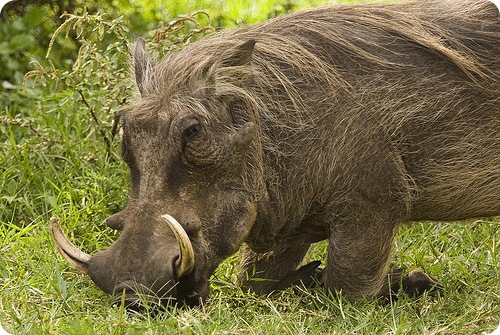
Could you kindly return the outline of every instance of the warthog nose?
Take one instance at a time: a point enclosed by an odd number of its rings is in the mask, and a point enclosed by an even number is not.
[[[126,294],[128,292],[133,292],[133,287],[134,289],[135,285],[134,281],[130,280],[125,280],[127,281],[123,281],[119,282],[119,284],[115,286],[114,291],[114,292],[117,296],[119,294],[122,295],[124,290]]]
[[[131,295],[137,296],[134,289],[134,285],[132,281],[124,281],[115,286],[113,290],[114,294],[116,297],[116,301],[118,304],[121,300],[125,299],[128,299]]]

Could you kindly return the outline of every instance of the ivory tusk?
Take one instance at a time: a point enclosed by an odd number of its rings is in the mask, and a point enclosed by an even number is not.
[[[91,257],[87,254],[83,252],[73,245],[68,239],[65,235],[58,223],[57,217],[52,217],[49,222],[51,235],[54,242],[58,250],[65,259],[74,267],[78,270],[86,274],[88,274],[89,261]]]
[[[194,253],[192,245],[190,240],[187,234],[184,229],[172,216],[166,214],[161,216],[168,224],[170,228],[174,234],[179,245],[180,255],[175,264],[177,276],[180,277],[187,275],[193,271],[194,265]]]

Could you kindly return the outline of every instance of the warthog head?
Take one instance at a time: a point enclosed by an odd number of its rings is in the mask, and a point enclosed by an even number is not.
[[[235,45],[218,54],[201,57],[201,64],[185,62],[183,55],[173,56],[163,63],[155,65],[144,49],[144,40],[140,39],[136,45],[134,58],[136,79],[142,99],[123,113],[122,155],[131,172],[131,190],[129,202],[124,210],[108,218],[107,223],[112,229],[122,230],[118,240],[107,249],[90,256],[79,250],[70,243],[54,219],[51,225],[52,236],[60,252],[73,266],[89,275],[96,285],[107,293],[119,295],[125,293],[126,303],[132,306],[139,304],[141,295],[152,297],[164,304],[169,301],[196,305],[208,295],[209,278],[221,261],[239,248],[251,230],[256,216],[256,207],[251,188],[252,178],[245,171],[250,169],[248,156],[256,130],[251,118],[246,116],[236,121],[232,116],[229,108],[237,108],[236,101],[218,91],[219,76],[224,76],[224,69],[243,69],[250,60],[254,46],[254,40]]]

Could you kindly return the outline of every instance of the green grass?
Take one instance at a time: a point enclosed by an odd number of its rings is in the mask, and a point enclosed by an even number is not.
[[[291,290],[268,297],[245,293],[237,286],[234,271],[239,256],[234,256],[221,265],[212,279],[212,295],[202,308],[173,310],[158,314],[126,312],[119,306],[113,306],[111,297],[99,291],[87,277],[78,274],[67,265],[55,251],[47,229],[47,216],[42,216],[24,228],[6,223],[2,223],[2,237],[0,269],[2,276],[1,314],[4,327],[18,334],[261,334],[480,334],[484,331],[493,331],[500,319],[500,294],[499,222],[487,221],[436,225],[431,223],[416,224],[402,229],[398,239],[396,266],[419,267],[440,278],[445,290],[436,296],[423,296],[419,298],[400,297],[397,301],[387,304],[370,300],[353,303],[319,288],[311,291]],[[84,247],[88,252],[108,246],[113,237],[102,225],[95,226],[86,220],[78,222],[85,210],[78,206],[67,208],[68,220],[63,223],[77,245]],[[320,243],[311,251],[313,259],[322,258],[326,244]],[[104,215],[94,219],[98,222],[104,219]],[[61,199],[66,199],[68,195],[61,195]]]
[[[205,305],[194,309],[172,309],[159,314],[127,312],[112,303],[113,299],[96,288],[89,278],[77,273],[57,253],[49,236],[48,221],[51,216],[58,216],[64,229],[75,244],[88,253],[107,248],[116,238],[116,234],[104,225],[105,218],[123,207],[127,200],[128,174],[126,167],[119,159],[119,142],[114,139],[110,154],[96,126],[72,90],[55,90],[48,85],[23,92],[16,90],[0,91],[0,323],[10,332],[16,334],[359,334],[480,334],[495,329],[500,321],[500,222],[498,218],[447,224],[426,222],[407,225],[401,229],[396,242],[394,267],[419,268],[440,279],[445,289],[437,295],[409,298],[404,296],[387,304],[371,300],[350,302],[339,295],[328,293],[319,288],[309,291],[293,289],[268,297],[245,292],[238,286],[235,273],[239,255],[235,255],[221,264],[211,281],[212,293]],[[242,22],[264,19],[276,3],[263,1],[257,16],[251,19],[239,15],[250,1],[230,2],[227,12]],[[325,260],[326,243],[322,242],[314,246],[307,258]],[[211,2],[191,2],[192,6],[178,10],[185,11],[211,7]]]

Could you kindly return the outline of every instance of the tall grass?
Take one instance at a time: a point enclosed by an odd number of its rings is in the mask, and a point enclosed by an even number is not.
[[[10,332],[16,334],[453,334],[479,334],[492,331],[500,322],[500,221],[496,218],[447,224],[427,222],[404,226],[397,237],[394,267],[420,268],[441,279],[444,289],[438,295],[413,298],[403,296],[387,303],[370,300],[353,303],[334,293],[329,293],[319,288],[308,291],[298,288],[267,297],[243,291],[237,284],[235,270],[240,255],[234,255],[220,265],[212,279],[210,299],[198,309],[173,309],[160,313],[138,313],[126,311],[94,286],[90,279],[77,273],[56,252],[48,231],[48,218],[57,215],[72,241],[85,252],[92,253],[108,246],[118,237],[104,223],[105,218],[125,206],[128,189],[128,171],[120,160],[119,141],[110,135],[113,124],[113,113],[119,109],[119,103],[111,104],[101,83],[99,73],[91,71],[79,82],[71,81],[72,73],[56,69],[55,76],[40,76],[34,87],[29,84],[27,90],[3,90],[2,97],[9,97],[0,104],[0,322]],[[170,16],[206,8],[217,24],[252,23],[288,10],[285,2],[259,1],[171,1],[166,4],[158,1],[131,1],[129,7],[124,5],[124,15],[128,8],[143,8],[143,17],[170,22]],[[96,54],[87,53],[89,63],[101,56],[109,62],[119,62],[107,47]],[[311,249],[308,259],[325,259],[326,243],[320,242]],[[77,90],[82,91],[102,124],[97,126]],[[116,96],[132,98],[129,82]],[[318,5],[320,1],[298,2],[294,9]],[[109,135],[110,147],[103,140],[101,128]],[[126,53],[117,43],[113,50]],[[119,80],[128,80],[125,73],[111,72],[125,76]],[[130,32],[130,40],[137,32]]]

